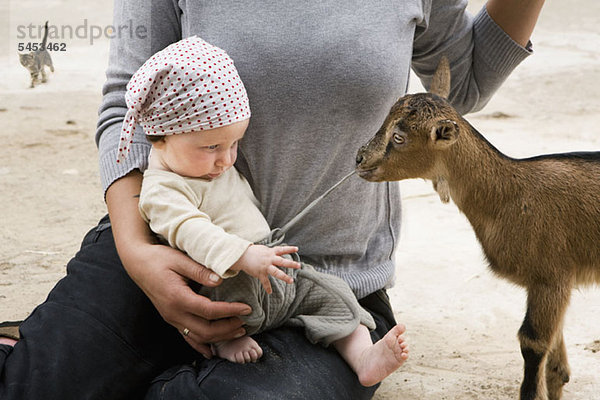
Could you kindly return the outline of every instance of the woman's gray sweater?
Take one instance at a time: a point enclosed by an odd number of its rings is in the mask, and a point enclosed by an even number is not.
[[[452,70],[452,103],[465,113],[482,107],[507,76],[530,52],[512,41],[483,10],[474,18],[465,12],[466,0],[414,0],[356,1],[322,0],[315,2],[280,0],[256,1],[210,0],[115,0],[114,21],[117,34],[112,41],[96,136],[102,181],[104,188],[133,169],[145,170],[150,146],[142,135],[137,135],[127,162],[116,164],[116,157],[122,121],[126,111],[124,96],[128,80],[141,64],[155,52],[184,37],[196,35],[225,50],[233,59],[249,95],[252,116],[249,128],[241,144],[236,167],[248,178],[270,227],[282,226],[313,200],[354,168],[356,150],[376,132],[393,103],[406,92],[411,66],[427,87],[440,55],[449,56]],[[354,176],[321,202],[287,234],[285,242],[299,246],[302,259],[319,270],[337,275],[346,280],[359,298],[392,284],[394,274],[394,250],[398,244],[401,214],[398,183],[369,183]],[[119,35],[118,26],[133,26],[133,36],[127,28]]]

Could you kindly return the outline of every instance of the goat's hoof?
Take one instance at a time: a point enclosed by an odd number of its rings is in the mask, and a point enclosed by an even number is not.
[[[560,382],[564,385],[570,381],[570,378],[569,371],[561,367],[557,367],[559,368],[552,368],[552,374],[558,378]]]

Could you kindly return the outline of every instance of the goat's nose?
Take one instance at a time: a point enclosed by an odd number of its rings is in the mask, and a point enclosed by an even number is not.
[[[364,154],[364,146],[358,150],[356,158],[356,164],[359,165],[364,159],[363,152]]]
[[[362,154],[358,153],[356,157],[356,164],[358,165],[362,162],[364,158],[363,158]]]

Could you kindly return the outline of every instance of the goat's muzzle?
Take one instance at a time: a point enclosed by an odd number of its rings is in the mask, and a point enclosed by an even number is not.
[[[368,157],[364,156],[367,151],[367,145],[361,147],[358,151],[356,158],[356,171],[358,175],[362,178],[366,180],[372,181],[377,180],[375,174],[375,170],[376,172],[378,166],[368,165]]]
[[[361,155],[363,148],[361,148],[358,153],[356,157],[356,165],[359,166],[363,160],[364,158],[362,154]]]

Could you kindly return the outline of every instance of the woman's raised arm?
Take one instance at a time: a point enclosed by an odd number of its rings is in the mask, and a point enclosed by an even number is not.
[[[544,4],[544,0],[489,0],[486,5],[488,14],[514,41],[525,47],[529,41],[539,15]]]

